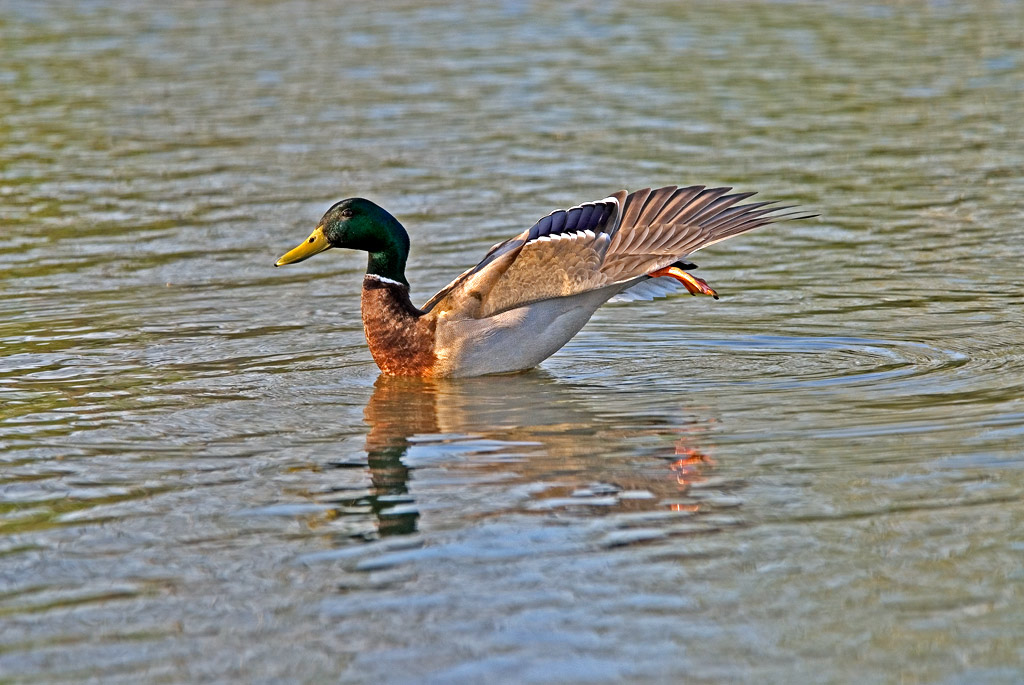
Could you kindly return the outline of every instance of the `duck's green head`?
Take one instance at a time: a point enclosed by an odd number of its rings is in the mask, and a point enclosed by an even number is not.
[[[408,285],[404,273],[410,246],[408,235],[404,228],[391,214],[371,201],[361,198],[348,198],[337,203],[328,210],[310,236],[302,243],[278,259],[275,266],[297,263],[333,247],[345,248],[369,252],[367,273],[376,275]]]

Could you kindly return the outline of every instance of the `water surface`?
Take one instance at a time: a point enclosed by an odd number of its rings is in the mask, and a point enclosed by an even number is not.
[[[1021,314],[1024,10],[1019,3],[469,3],[442,8],[418,2],[369,5],[290,2],[26,2],[0,1],[0,399],[0,679],[12,682],[320,682],[1017,682],[1024,659],[1024,327]],[[762,230],[697,255],[720,300],[682,298],[603,309],[575,340],[538,370],[516,376],[431,383],[379,378],[362,338],[358,293],[363,257],[334,251],[285,270],[271,267],[339,197],[366,195],[393,211],[411,231],[413,297],[421,302],[496,243],[549,211],[624,189],[673,183],[725,184],[810,208],[822,217]]]

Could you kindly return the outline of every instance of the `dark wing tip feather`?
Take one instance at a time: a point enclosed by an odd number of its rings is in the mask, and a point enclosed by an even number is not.
[[[708,240],[705,244],[715,242],[771,224],[783,221],[801,220],[811,218],[818,215],[800,211],[777,213],[793,207],[791,206],[778,206],[740,213],[726,220],[704,228]]]
[[[721,214],[737,203],[754,195],[754,192],[744,192],[724,195],[714,200],[701,210],[689,218],[688,222],[702,226],[707,219],[716,220]]]
[[[706,188],[698,193],[678,210],[675,215],[665,218],[665,223],[693,223],[694,217],[702,214],[707,207],[726,194],[733,188],[730,187],[721,187],[717,188]]]
[[[677,186],[666,186],[652,191],[643,204],[637,222],[642,225],[654,223],[655,218],[663,209],[666,203],[671,199],[678,188]]]
[[[677,189],[664,205],[653,221],[656,223],[667,223],[667,219],[674,216],[688,203],[702,191],[706,186],[696,185]]]

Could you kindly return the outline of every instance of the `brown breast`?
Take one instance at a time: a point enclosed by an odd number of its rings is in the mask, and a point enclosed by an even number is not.
[[[425,315],[410,302],[407,286],[366,275],[363,282],[361,305],[364,330],[372,356],[382,372],[389,375],[426,376],[432,375],[437,361],[435,354],[435,318]]]

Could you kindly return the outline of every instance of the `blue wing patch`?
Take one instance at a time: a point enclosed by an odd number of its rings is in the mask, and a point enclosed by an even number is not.
[[[565,210],[557,210],[539,220],[529,231],[527,241],[531,241],[544,236],[581,232],[589,230],[595,233],[610,232],[605,228],[609,218],[616,213],[616,203],[612,201],[604,202],[588,203]]]

